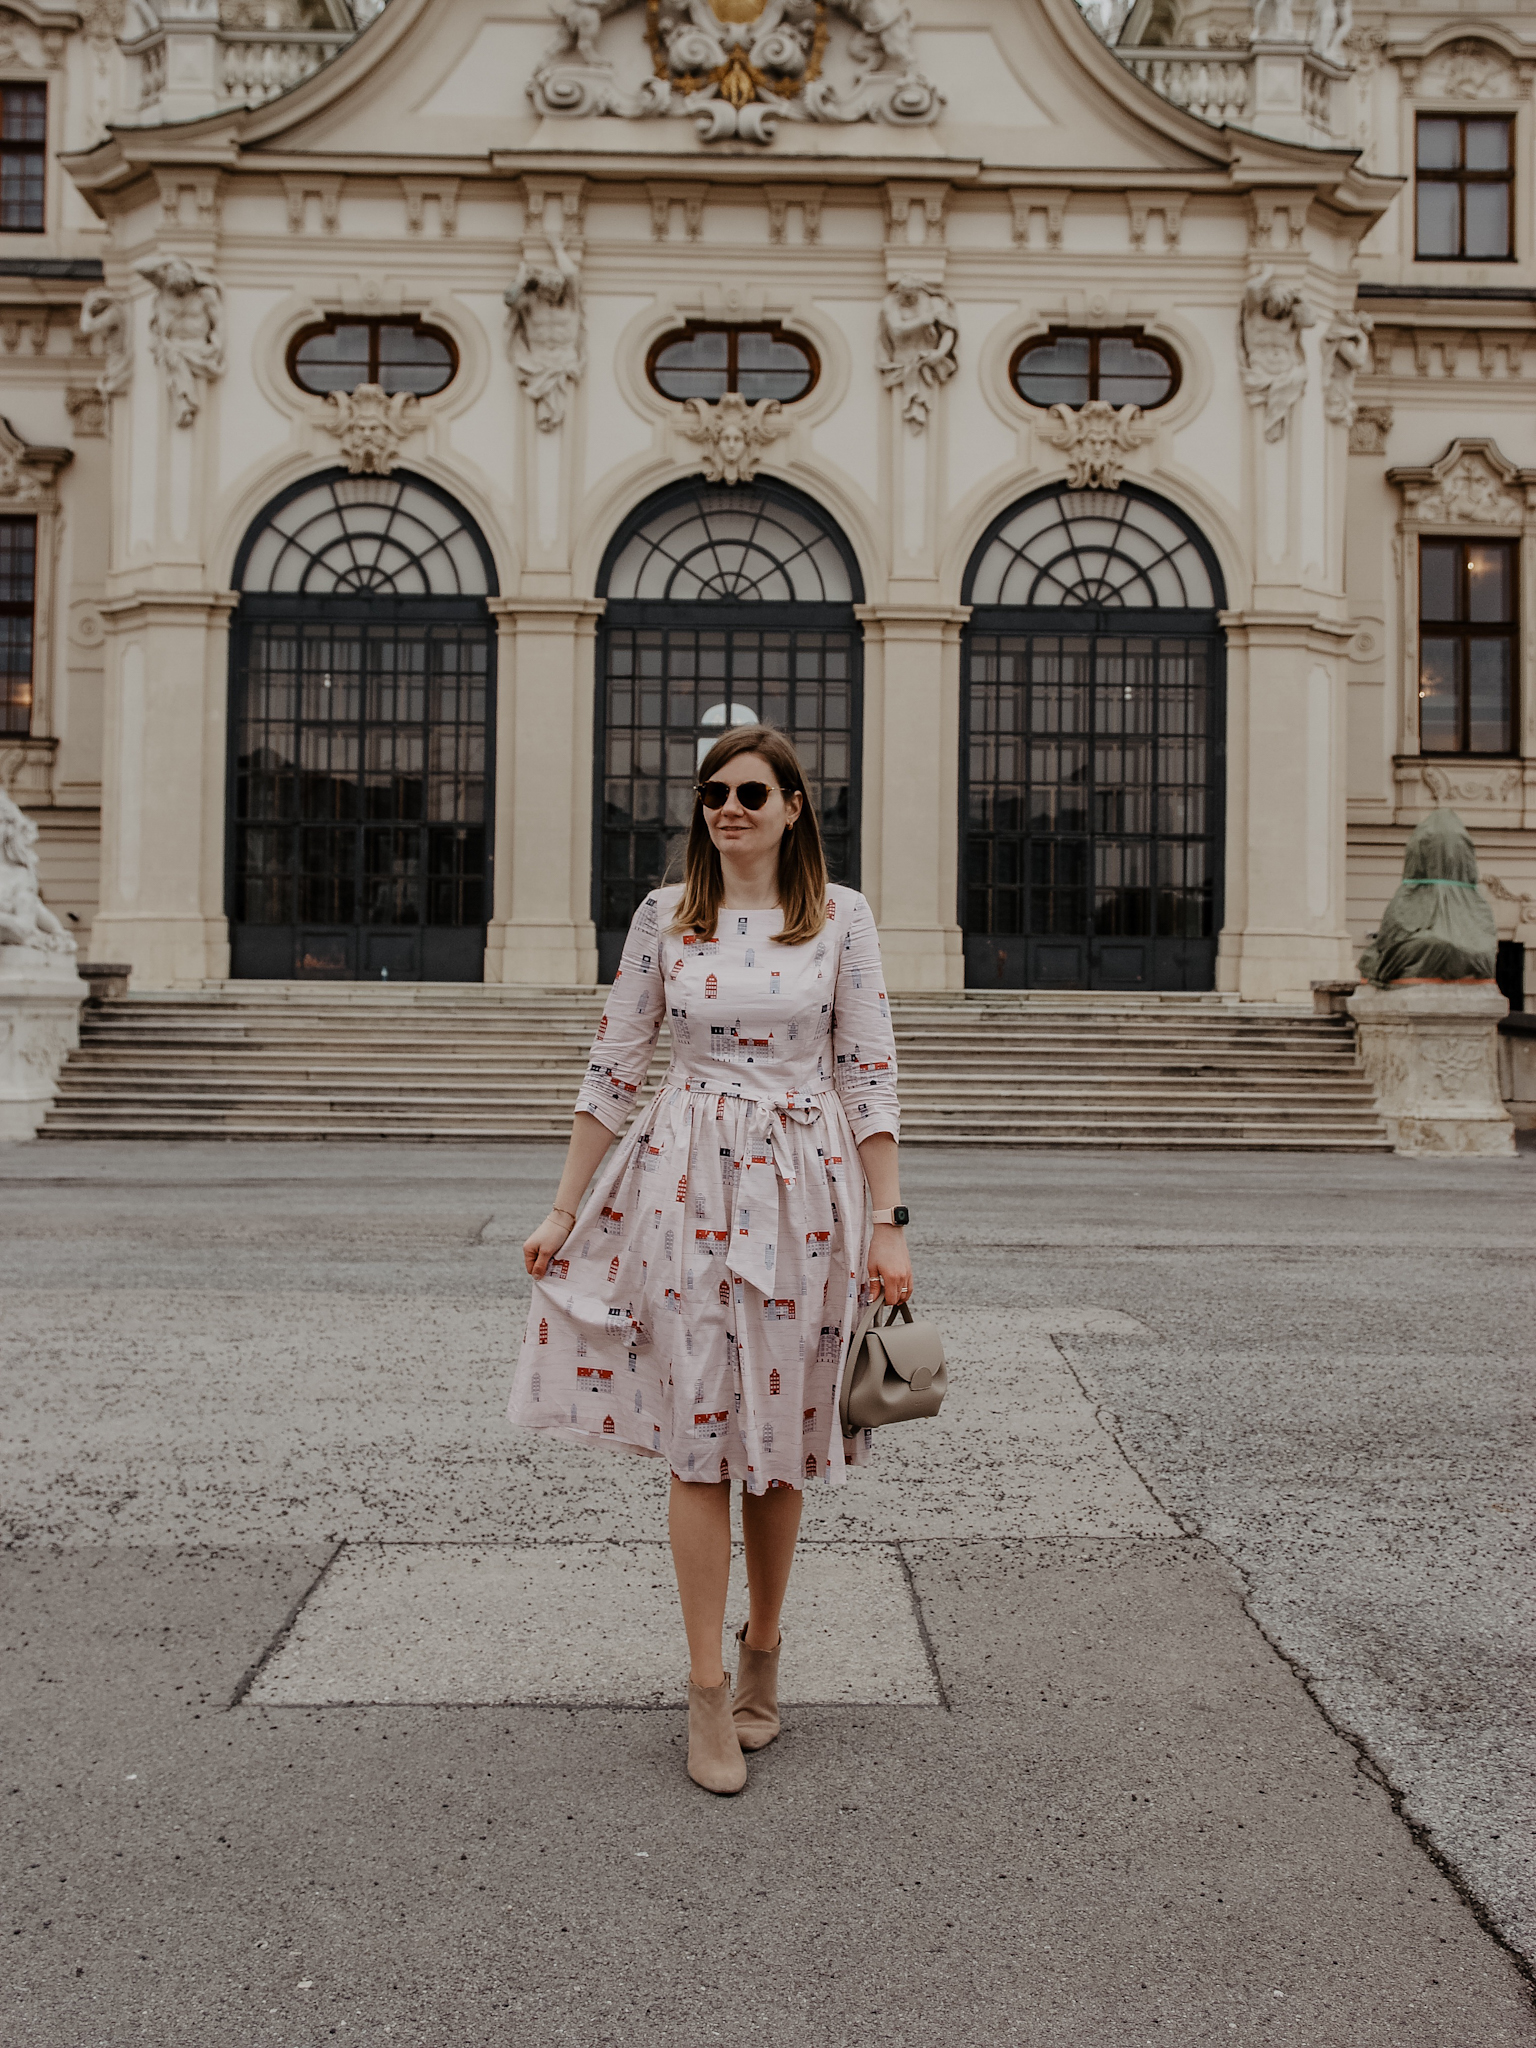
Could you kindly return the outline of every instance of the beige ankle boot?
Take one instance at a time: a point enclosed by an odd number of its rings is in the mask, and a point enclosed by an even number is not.
[[[698,1785],[722,1796],[741,1792],[747,1781],[747,1768],[732,1718],[731,1686],[728,1676],[716,1687],[704,1689],[690,1679],[688,1688],[689,1726],[688,1774]]]
[[[753,1649],[746,1643],[746,1628],[744,1624],[737,1634],[739,1657],[733,1715],[741,1750],[749,1752],[764,1748],[776,1738],[781,1728],[777,1697],[778,1669],[782,1640],[769,1653]]]

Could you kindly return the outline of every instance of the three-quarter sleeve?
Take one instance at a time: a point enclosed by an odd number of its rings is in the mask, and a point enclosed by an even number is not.
[[[654,892],[643,901],[632,920],[615,978],[591,1050],[587,1072],[574,1107],[593,1116],[616,1134],[622,1133],[637,1102],[648,1070],[665,1010],[664,976],[661,958],[659,899]]]
[[[865,897],[853,890],[838,890],[834,895],[835,925],[846,921],[847,928],[838,935],[837,970],[834,996],[833,1041],[836,1085],[857,1142],[879,1131],[899,1138],[900,1125],[895,1044],[875,922]]]

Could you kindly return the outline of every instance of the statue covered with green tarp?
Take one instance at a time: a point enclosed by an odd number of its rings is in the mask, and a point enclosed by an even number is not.
[[[1440,807],[1416,826],[1406,845],[1402,881],[1386,909],[1373,942],[1358,960],[1359,972],[1379,988],[1410,980],[1485,981],[1494,978],[1497,940],[1493,908],[1479,890],[1477,861],[1471,838],[1455,811]]]

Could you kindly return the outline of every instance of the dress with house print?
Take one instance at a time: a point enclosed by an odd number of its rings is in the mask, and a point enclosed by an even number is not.
[[[751,1491],[844,1478],[845,1455],[836,1406],[847,1345],[865,1299],[870,1207],[856,1144],[876,1132],[899,1135],[894,1042],[874,920],[860,893],[834,885],[821,934],[798,946],[776,944],[780,910],[722,911],[713,940],[668,931],[681,889],[665,888],[646,898],[633,920],[576,1105],[621,1135],[638,1100],[663,1018],[670,1025],[671,1063],[655,1098],[600,1175],[565,1244],[535,1288],[509,1410],[516,1424],[667,1459],[682,1479],[743,1481]],[[852,1448],[856,1464],[869,1458],[869,1431]]]

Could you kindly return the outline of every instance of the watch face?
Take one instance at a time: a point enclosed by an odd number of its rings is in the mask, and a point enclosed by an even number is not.
[[[909,1210],[903,1206],[898,1206],[893,1209],[893,1222],[899,1226],[905,1226],[909,1221]]]

